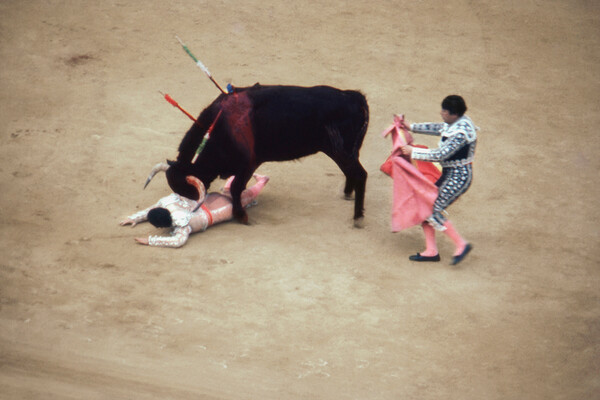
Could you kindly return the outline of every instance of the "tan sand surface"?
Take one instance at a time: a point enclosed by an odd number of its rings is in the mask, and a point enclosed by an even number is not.
[[[0,399],[307,399],[600,399],[599,143],[600,107],[600,3],[585,0],[433,1],[147,1],[7,0],[0,2]],[[151,226],[119,227],[118,220],[170,193],[163,175],[142,191],[144,179],[154,163],[173,157],[190,121],[160,97],[163,90],[196,116],[219,92],[185,54],[174,37],[179,35],[222,84],[324,84],[362,91],[368,98],[372,117],[360,157],[368,172],[365,229],[352,229],[352,203],[340,200],[344,177],[331,160],[321,154],[293,162],[264,164],[258,172],[272,177],[257,206],[249,210],[250,226],[227,223],[193,236],[185,247],[177,250],[137,246],[132,237],[161,232]],[[421,229],[390,233],[391,180],[378,170],[392,146],[378,134],[401,112],[411,121],[438,121],[440,100],[451,92],[463,95],[480,130],[473,187],[450,210],[450,217],[475,249],[457,269],[448,265],[454,248],[439,234],[442,263],[423,265],[408,262],[407,256],[423,249]],[[416,137],[420,143],[435,146],[436,138]]]

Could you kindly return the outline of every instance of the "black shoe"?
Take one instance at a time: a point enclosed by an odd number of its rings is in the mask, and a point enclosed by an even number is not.
[[[455,265],[461,262],[472,249],[472,245],[471,244],[467,244],[465,248],[461,254],[457,256],[454,256],[452,260],[451,265]]]
[[[417,255],[413,255],[409,256],[409,260],[413,261],[422,262],[427,261],[432,262],[436,262],[440,261],[440,257],[439,254],[438,254],[434,256],[423,256],[419,253],[415,254]]]

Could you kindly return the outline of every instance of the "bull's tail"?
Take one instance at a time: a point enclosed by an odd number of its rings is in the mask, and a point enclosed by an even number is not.
[[[355,195],[354,218],[354,226],[358,228],[363,227],[364,206],[365,192],[366,188],[367,172],[361,164],[359,160],[359,153],[368,129],[369,119],[369,107],[365,96],[359,92],[354,92],[357,98],[358,109],[356,115],[361,120],[356,120],[352,127],[359,125],[358,132],[353,132],[354,136],[354,144],[352,150],[352,160],[347,170],[344,172],[346,176],[346,184],[344,190],[345,196],[348,197],[354,191]]]
[[[369,120],[370,116],[368,103],[365,96],[361,92],[356,92],[359,94],[361,101],[360,106],[363,118],[363,123],[358,135],[357,136],[355,144],[353,150],[353,156],[358,158],[359,152],[362,145],[368,129]]]
[[[369,111],[368,104],[365,97],[362,93],[355,91],[347,91],[348,95],[352,97],[354,101],[346,118],[332,125],[326,127],[331,150],[330,156],[338,156],[344,158],[358,159],[360,150],[367,132],[369,121]]]

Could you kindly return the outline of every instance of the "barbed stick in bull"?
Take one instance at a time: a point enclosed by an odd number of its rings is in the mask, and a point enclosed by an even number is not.
[[[204,136],[202,141],[199,145],[191,162],[194,165],[198,157],[204,148],[207,142],[210,138],[210,134],[214,128],[222,112],[222,108],[215,118],[215,119],[208,129]],[[196,123],[198,121],[191,114],[184,109],[168,94],[164,94],[164,98],[172,105],[177,108],[181,111],[193,121]],[[159,91],[162,96],[163,93]]]
[[[203,70],[203,71],[208,77],[217,87],[223,94],[228,94],[228,92],[221,87],[212,76],[212,75],[206,66],[195,56],[178,36],[175,36],[183,48],[186,52],[194,61],[199,68]]]
[[[175,107],[177,108],[181,111],[193,121],[196,122],[196,118],[195,118],[188,112],[184,109],[168,94],[163,94],[163,93],[159,91],[160,94],[164,96],[165,100]]]
[[[191,161],[192,164],[196,164],[195,163],[198,157],[204,148],[206,144],[206,142],[210,139],[210,135],[216,124],[218,120],[221,115],[223,110],[221,109],[208,129],[204,136],[202,141],[196,150],[196,151],[192,160]]]

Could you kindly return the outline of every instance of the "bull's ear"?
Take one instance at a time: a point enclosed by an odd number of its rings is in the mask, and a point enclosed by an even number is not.
[[[169,166],[173,166],[176,162],[177,161],[168,160],[167,158],[167,163]]]

